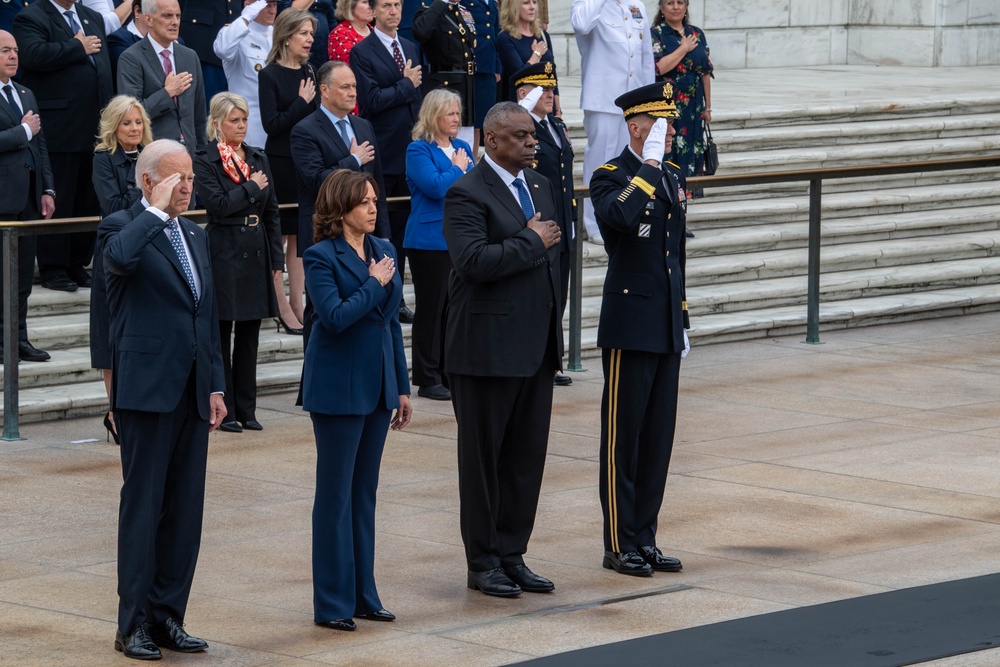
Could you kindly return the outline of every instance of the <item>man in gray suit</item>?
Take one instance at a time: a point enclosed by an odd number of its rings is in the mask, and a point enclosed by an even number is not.
[[[55,209],[53,179],[35,97],[30,90],[11,81],[18,69],[18,53],[16,41],[11,33],[0,30],[0,173],[5,174],[4,185],[0,190],[0,220],[31,220],[51,217]],[[25,361],[46,361],[51,357],[48,353],[33,347],[27,338],[26,319],[28,298],[31,291],[35,260],[35,236],[23,236],[19,238],[17,264],[19,293],[18,310],[17,354],[19,359]],[[0,308],[0,332],[4,329],[3,312]],[[0,364],[3,356],[3,342],[0,338]],[[0,293],[3,293],[3,281],[0,275]]]
[[[155,139],[173,139],[185,144],[191,154],[206,144],[206,102],[200,62],[194,51],[176,42],[180,24],[180,8],[177,0],[143,0],[142,7],[149,29],[148,34],[125,51],[119,59],[117,79],[119,93],[134,96],[142,101],[152,121],[152,131]]]

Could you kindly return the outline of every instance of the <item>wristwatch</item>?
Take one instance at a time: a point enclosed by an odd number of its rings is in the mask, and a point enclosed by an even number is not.
[[[43,191],[43,194],[51,196],[54,200],[56,197],[56,192],[51,189],[47,189]]]

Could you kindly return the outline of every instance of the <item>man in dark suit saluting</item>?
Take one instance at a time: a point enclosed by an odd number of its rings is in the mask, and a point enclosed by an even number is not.
[[[6,174],[5,184],[0,190],[0,220],[31,220],[51,217],[54,211],[53,180],[36,100],[30,90],[13,82],[12,78],[18,70],[18,51],[16,41],[10,33],[0,30],[0,131],[0,173]],[[19,240],[17,261],[18,302],[17,359],[24,361],[46,361],[51,357],[48,353],[34,348],[28,340],[26,327],[27,301],[32,289],[36,241],[34,236],[21,236]],[[4,340],[0,339],[0,364],[3,363]],[[4,313],[0,308],[0,331],[4,331]],[[0,275],[0,293],[3,293],[3,279]],[[2,250],[5,257],[8,253],[6,245]]]
[[[367,120],[351,115],[357,100],[356,76],[344,62],[328,61],[317,72],[321,104],[318,110],[298,123],[292,130],[290,139],[299,185],[299,219],[298,252],[300,257],[312,243],[312,217],[319,188],[329,174],[339,169],[369,172],[374,177],[379,189],[375,235],[381,238],[390,238],[381,160],[372,125]]]
[[[142,7],[148,29],[146,36],[127,49],[119,58],[117,76],[119,94],[130,95],[141,100],[150,117],[154,139],[175,139],[186,145],[192,154],[206,145],[206,100],[201,68],[197,53],[177,42],[181,15],[177,0],[143,0]]]
[[[443,232],[452,262],[444,356],[458,425],[460,523],[468,564],[468,586],[493,596],[512,597],[523,592],[547,592],[554,589],[552,582],[531,572],[523,561],[535,516],[547,446],[554,373],[561,368],[562,335],[559,317],[559,228],[554,219],[555,205],[550,181],[528,169],[534,158],[536,140],[533,121],[527,112],[512,102],[502,102],[493,107],[484,120],[486,154],[484,160],[452,185],[445,197]]]
[[[103,219],[98,231],[106,268],[113,362],[112,406],[120,435],[123,476],[119,518],[118,571],[119,615],[115,648],[133,659],[159,659],[159,646],[186,653],[205,650],[208,643],[187,634],[182,626],[200,544],[209,431],[221,424],[226,412],[223,397],[225,385],[217,313],[207,234],[196,224],[178,216],[190,206],[194,175],[192,161],[184,146],[172,140],[157,140],[144,149],[135,168],[144,197],[131,208]]]

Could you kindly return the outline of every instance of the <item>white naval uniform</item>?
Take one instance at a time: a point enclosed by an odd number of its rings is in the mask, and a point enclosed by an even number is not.
[[[614,105],[614,100],[624,93],[655,82],[655,70],[649,25],[643,0],[572,0],[571,21],[582,60],[581,108],[584,112],[584,128],[588,139],[584,154],[583,182],[588,185],[594,170],[620,153],[629,142],[627,127],[620,109]],[[590,198],[584,202],[584,222],[589,237],[599,232]]]
[[[258,73],[266,64],[266,59],[272,44],[273,28],[253,21],[248,24],[243,18],[237,18],[234,22],[222,28],[214,41],[213,48],[216,55],[221,59],[229,90],[242,96],[247,100],[249,111],[247,134],[245,140],[248,145],[263,148],[267,139],[260,116],[258,85]]]
[[[91,9],[100,14],[104,20],[105,33],[108,35],[120,28],[122,24],[115,12],[115,3],[111,0],[81,0],[81,4]],[[60,6],[60,12],[64,10]]]

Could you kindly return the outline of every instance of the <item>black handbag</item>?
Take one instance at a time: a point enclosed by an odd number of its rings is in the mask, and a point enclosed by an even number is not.
[[[703,140],[704,144],[703,167],[703,174],[708,176],[715,175],[719,165],[718,150],[712,136],[709,123],[703,119]]]

